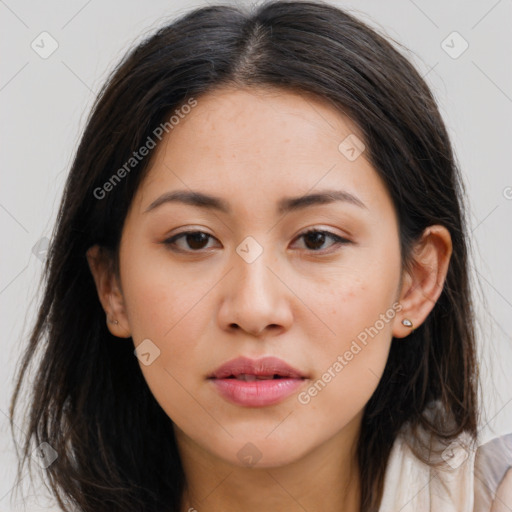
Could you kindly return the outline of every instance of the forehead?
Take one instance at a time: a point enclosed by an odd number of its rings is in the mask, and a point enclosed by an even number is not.
[[[389,200],[384,185],[368,161],[364,151],[355,159],[347,158],[343,144],[355,140],[362,144],[362,134],[355,123],[329,103],[311,94],[278,89],[252,87],[241,89],[222,88],[196,97],[197,104],[172,127],[156,148],[147,177],[141,185],[138,195],[139,208],[143,211],[160,193],[174,189],[190,189],[230,198],[230,202],[260,202],[313,191],[317,188],[341,188],[366,200]]]
[[[336,149],[341,139],[351,134],[355,134],[362,139],[358,126],[328,102],[309,93],[280,89],[249,87],[243,89],[221,88],[203,95],[197,99],[197,106],[174,127],[169,135],[167,142],[177,144],[190,136],[192,131],[197,141],[202,143],[201,151],[210,150],[221,158],[226,156],[226,151],[239,149],[244,151],[244,156],[258,155],[274,158],[278,161],[283,153],[288,157],[298,152],[310,153],[316,144],[331,145]]]

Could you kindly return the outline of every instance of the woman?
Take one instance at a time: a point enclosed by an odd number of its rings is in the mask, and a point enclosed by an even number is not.
[[[27,369],[37,361],[22,468],[36,442],[37,457],[63,510],[106,511],[320,510],[353,512],[490,510],[497,487],[506,496],[512,452],[506,437],[498,456],[491,457],[492,476],[482,461],[492,451],[479,448],[474,320],[468,274],[468,233],[463,207],[463,186],[443,121],[428,87],[411,64],[380,35],[344,11],[320,2],[269,2],[252,11],[217,5],[195,10],[163,28],[130,52],[110,77],[96,100],[69,175],[45,269],[46,290],[20,373],[13,401],[14,412]]]

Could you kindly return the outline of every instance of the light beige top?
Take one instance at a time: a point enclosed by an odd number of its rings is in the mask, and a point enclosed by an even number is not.
[[[410,436],[407,429],[403,429],[393,445],[386,472],[383,497],[379,512],[512,512],[512,433],[498,437],[480,446],[475,446],[466,431],[450,444],[437,442],[431,443],[438,455],[431,458],[440,464],[436,467],[430,467],[415,456],[408,442]]]

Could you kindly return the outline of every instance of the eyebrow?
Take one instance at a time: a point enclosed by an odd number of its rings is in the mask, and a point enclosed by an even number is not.
[[[302,209],[313,205],[328,204],[335,202],[344,202],[361,208],[368,209],[368,207],[356,196],[346,191],[340,190],[322,190],[316,193],[295,197],[281,199],[278,203],[277,211],[279,215]],[[181,203],[203,208],[215,210],[228,214],[232,213],[228,202],[221,198],[207,194],[195,191],[183,190],[178,190],[165,193],[157,198],[145,209],[144,214],[153,210],[166,203]]]

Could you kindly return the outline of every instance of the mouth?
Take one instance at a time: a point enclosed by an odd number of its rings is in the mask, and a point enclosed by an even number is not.
[[[274,357],[266,357],[256,360],[245,357],[238,357],[223,364],[208,376],[209,379],[223,379],[258,380],[264,380],[286,378],[292,378],[296,379],[307,378],[304,374],[281,359]]]
[[[282,401],[298,389],[308,378],[307,376],[278,358],[268,357],[257,360],[241,357],[230,361],[221,366],[206,378],[212,383],[217,392],[226,400],[239,406],[252,407],[262,407],[276,404]]]
[[[232,379],[241,380],[247,382],[251,382],[259,380],[267,380],[286,379],[291,377],[277,374],[269,375],[242,374],[235,375],[231,375],[224,378],[228,379]]]

